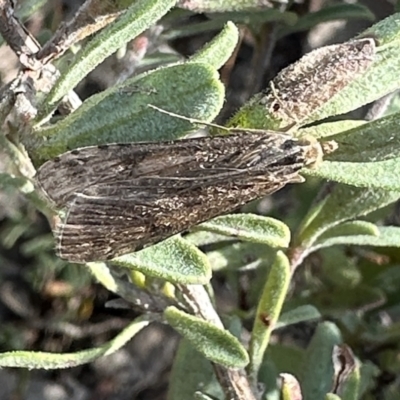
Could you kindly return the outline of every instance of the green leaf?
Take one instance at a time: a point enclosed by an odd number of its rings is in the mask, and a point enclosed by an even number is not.
[[[256,31],[266,23],[271,22],[292,25],[298,20],[297,14],[293,12],[283,11],[279,9],[270,9],[261,10],[260,9],[245,11],[236,11],[211,14],[208,14],[209,20],[195,23],[195,21],[191,20],[185,25],[175,26],[163,34],[163,38],[166,40],[171,40],[205,33],[211,31],[220,29],[227,23],[232,22],[238,25],[248,25],[252,31]]]
[[[251,263],[254,266],[259,266],[261,262],[275,259],[275,250],[262,244],[247,242],[239,242],[237,243],[229,244],[219,249],[207,252],[207,256],[214,271],[226,268],[233,270],[240,268]]]
[[[228,22],[221,33],[210,42],[207,44],[191,58],[189,62],[202,63],[206,63],[211,65],[217,69],[221,68],[229,59],[234,51],[239,39],[239,32],[237,27],[232,22]]]
[[[400,196],[399,192],[388,191],[360,188],[343,185],[335,185],[326,196],[317,203],[310,211],[302,223],[296,238],[296,242],[303,247],[310,247],[316,240],[320,236],[326,231],[342,222],[367,214],[375,210],[383,207],[397,200]]]
[[[111,272],[110,268],[108,267],[106,263],[102,262],[91,262],[86,264],[90,271],[99,283],[103,285],[105,288],[114,293],[118,293],[118,282]]]
[[[237,238],[237,239],[246,240],[256,243],[261,243],[266,244],[272,247],[288,247],[290,240],[290,230],[285,224],[280,221],[273,218],[266,217],[253,214],[232,214],[230,215],[220,216],[198,226],[194,229],[199,229]]]
[[[278,321],[275,326],[275,329],[277,329],[301,322],[319,319],[321,318],[321,315],[317,308],[312,305],[303,305],[291,310],[284,313],[280,316]]]
[[[37,121],[44,117],[55,108],[58,102],[70,91],[90,72],[105,59],[116,51],[130,40],[137,36],[153,25],[175,5],[176,0],[137,0],[113,23],[108,26],[98,34],[94,36],[76,56],[74,61],[68,65],[67,69],[60,77],[46,98],[39,113]]]
[[[388,247],[400,247],[400,227],[384,226],[386,227],[377,227],[378,233],[376,236],[372,235],[353,235],[349,236],[325,237],[324,235],[320,237],[313,247],[313,251],[319,249],[323,247],[327,247],[335,245],[354,245],[365,246]]]
[[[187,314],[172,305],[165,310],[164,315],[169,324],[191,343],[194,347],[210,361],[223,365],[229,368],[243,368],[249,363],[248,354],[237,338],[227,331],[219,328],[211,323],[194,316]]]
[[[207,284],[211,278],[211,268],[207,258],[201,251],[194,246],[190,244],[179,236],[175,236],[162,242],[135,253],[115,258],[109,262],[120,267],[139,271],[147,275],[163,279],[173,283],[190,284]]]
[[[254,9],[258,9],[259,13],[260,4],[259,0],[200,0],[192,2],[180,2],[179,7],[198,13],[220,13],[232,11],[244,11]],[[274,11],[268,7],[267,7],[267,11]]]
[[[263,363],[263,368],[268,362],[272,362],[275,366],[278,372],[285,372],[293,374],[296,376],[298,376],[302,366],[304,355],[305,350],[297,346],[289,345],[285,345],[281,343],[271,343],[266,352]],[[260,374],[262,372],[260,369]]]
[[[74,353],[62,353],[62,354],[42,352],[16,351],[8,352],[0,354],[0,367],[12,367],[34,369],[51,369],[68,368],[73,367],[91,362],[102,356],[110,355],[119,349],[141,330],[149,324],[149,321],[143,320],[139,317],[112,340],[99,347]]]
[[[183,339],[180,343],[175,357],[169,381],[167,400],[186,399],[192,399],[196,391],[200,391],[216,398],[223,398],[223,391],[216,378],[211,363],[192,346],[187,339]]]
[[[359,162],[355,163],[349,162],[338,162],[324,161],[314,169],[303,169],[302,173],[309,176],[317,176],[324,179],[338,182],[363,188],[371,188],[387,190],[400,190],[400,180],[398,179],[400,172],[400,158],[389,159],[389,160],[374,162]]]
[[[360,284],[359,285],[352,287],[350,291],[348,287],[339,287],[331,288],[330,291],[322,291],[317,294],[313,295],[313,302],[318,306],[322,313],[331,315],[335,318],[342,318],[351,311],[365,311],[378,306],[376,305],[384,304],[386,300],[385,294],[380,289]]]
[[[319,324],[309,346],[308,347],[304,356],[303,367],[301,371],[301,375],[300,380],[303,393],[303,400],[313,400],[322,398],[331,390],[334,371],[332,361],[332,354],[334,346],[340,344],[342,340],[340,332],[336,325],[329,322]]]
[[[217,115],[221,108],[224,100],[224,88],[218,77],[218,73],[214,68],[207,64],[188,63],[159,69],[140,75],[128,80],[122,84],[95,95],[86,100],[80,108],[64,119],[48,128],[42,129],[36,133],[46,139],[39,143],[36,137],[33,141],[31,154],[33,158],[45,160],[73,148],[117,142],[153,141],[177,139],[193,129],[193,125],[189,122],[166,114],[149,107],[149,103],[177,114],[206,121],[210,121]]]
[[[366,124],[366,121],[362,120],[341,120],[339,121],[329,122],[323,123],[309,127],[300,129],[296,136],[301,137],[305,137],[310,136],[314,138],[323,138],[332,136],[343,132],[348,131]]]
[[[379,228],[373,223],[366,221],[358,220],[354,220],[356,221],[345,222],[327,230],[320,238],[326,239],[340,236],[361,235],[366,235],[379,236]]]
[[[185,240],[194,245],[198,247],[210,245],[215,244],[222,242],[226,243],[233,242],[234,238],[228,238],[224,235],[216,234],[212,232],[204,231],[193,231],[186,235],[185,236]]]
[[[280,315],[285,297],[286,297],[290,282],[291,274],[289,261],[283,252],[279,251],[269,273],[268,277],[262,292],[257,308],[256,315],[252,331],[250,346],[250,355],[251,363],[249,369],[250,373],[253,377],[257,376],[260,367],[273,330]]]
[[[324,282],[327,282],[327,286],[330,288],[338,287],[339,289],[353,288],[358,285],[359,285],[362,280],[362,275],[352,257],[347,256],[342,248],[330,248],[321,252],[320,255],[322,259],[321,266],[321,276]]]
[[[334,226],[326,231],[321,235],[313,246],[313,250],[319,249],[323,247],[327,247],[332,245],[332,243],[339,244],[352,244],[345,241],[353,237],[357,241],[362,240],[361,237],[365,239],[369,236],[370,238],[366,241],[374,241],[374,238],[378,237],[380,234],[379,228],[375,224],[365,221],[353,221],[347,222]]]
[[[336,141],[338,145],[338,149],[328,157],[330,161],[340,161],[352,163],[382,161],[387,159],[400,157],[400,138],[396,133],[400,124],[400,113],[396,113],[385,117],[362,125],[333,136],[329,138]],[[373,163],[370,168],[374,168]]]

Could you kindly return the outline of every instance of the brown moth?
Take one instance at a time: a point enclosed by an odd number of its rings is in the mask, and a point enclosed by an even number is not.
[[[163,142],[146,142],[85,147],[65,153],[41,166],[36,177],[39,187],[56,207],[66,209],[66,217],[56,225],[55,231],[57,253],[61,258],[80,263],[110,259],[142,248],[160,241],[216,216],[228,213],[251,201],[277,191],[288,183],[301,182],[300,170],[317,162],[324,151],[320,144],[307,140],[297,140],[290,135],[269,131],[247,131],[234,130],[234,134]]]

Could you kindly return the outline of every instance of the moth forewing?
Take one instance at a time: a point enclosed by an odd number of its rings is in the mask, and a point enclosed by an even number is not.
[[[317,144],[306,140],[297,140],[289,135],[266,131],[245,132],[237,131],[231,135],[200,138],[158,143],[115,144],[82,148],[61,155],[55,159],[44,164],[38,171],[37,180],[40,187],[56,206],[67,208],[66,216],[56,227],[57,251],[61,258],[76,262],[84,262],[105,260],[137,250],[160,241],[216,216],[231,212],[246,203],[274,192],[289,183],[303,181],[298,173],[302,167],[315,163],[318,157],[315,152]]]
[[[259,153],[265,152],[274,157],[282,157],[282,151],[286,151],[286,155],[290,155],[293,140],[291,136],[274,132],[258,131],[250,134],[244,131],[239,131],[232,135],[208,137],[159,142],[122,143],[97,146],[91,146],[73,150],[65,153],[43,164],[40,168],[37,175],[37,181],[40,188],[57,207],[65,206],[70,197],[88,187],[100,183],[128,180],[136,177],[147,176],[180,176],[182,171],[197,169],[203,164],[206,168],[221,168],[238,167],[237,163],[233,165],[238,157],[245,157],[255,151]],[[272,149],[280,150],[278,154],[270,154]]]

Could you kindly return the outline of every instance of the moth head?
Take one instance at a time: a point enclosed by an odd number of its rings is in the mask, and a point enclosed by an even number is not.
[[[306,146],[305,159],[305,166],[312,168],[316,168],[323,160],[324,156],[333,152],[338,148],[338,144],[334,140],[323,142],[318,142],[317,138],[309,137],[305,137],[298,140]]]

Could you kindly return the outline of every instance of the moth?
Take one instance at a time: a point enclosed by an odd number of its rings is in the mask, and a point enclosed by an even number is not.
[[[113,144],[80,148],[65,153],[43,164],[37,172],[36,180],[39,187],[56,208],[66,209],[65,217],[59,220],[54,230],[56,241],[56,251],[61,258],[78,263],[106,260],[141,249],[219,215],[228,213],[253,200],[271,194],[289,183],[303,182],[299,172],[302,168],[316,163],[327,150],[317,142],[303,139],[299,140],[287,134],[269,131],[248,131],[235,130],[233,134],[160,142],[148,142]]]

